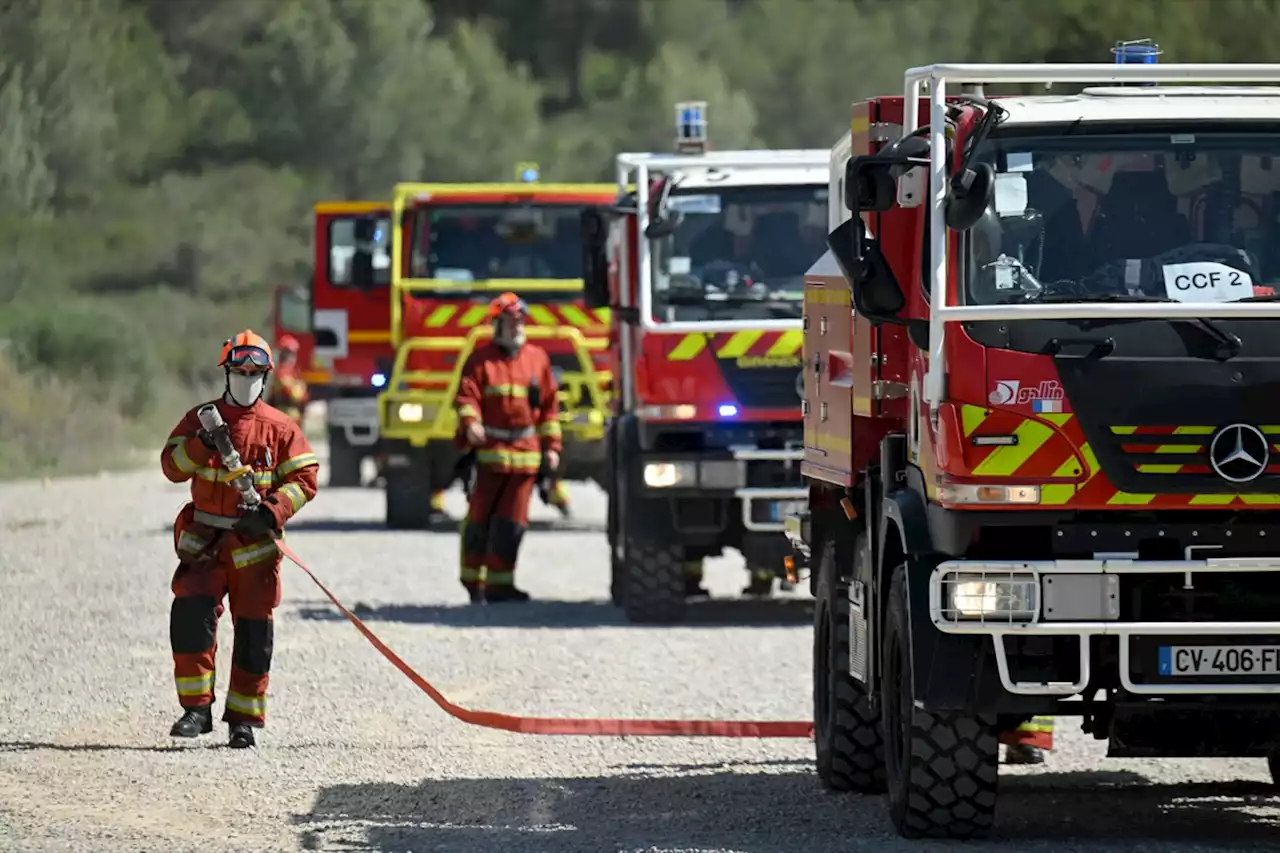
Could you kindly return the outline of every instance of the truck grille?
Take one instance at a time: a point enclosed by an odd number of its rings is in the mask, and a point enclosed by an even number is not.
[[[1263,474],[1247,483],[1234,483],[1219,476],[1210,465],[1209,446],[1219,428],[1205,425],[1153,425],[1131,426],[1110,425],[1093,429],[1098,435],[1086,435],[1102,470],[1113,484],[1127,492],[1144,493],[1171,493],[1274,494],[1280,492],[1280,426],[1259,426],[1267,439],[1271,456]]]
[[[739,406],[751,409],[795,409],[799,418],[800,398],[797,392],[797,378],[803,368],[801,363],[793,367],[739,367],[732,359],[722,358],[716,360],[725,381]]]

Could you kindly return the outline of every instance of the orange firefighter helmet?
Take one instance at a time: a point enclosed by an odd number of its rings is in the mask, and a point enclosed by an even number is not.
[[[274,367],[271,347],[264,338],[251,330],[247,329],[226,340],[223,344],[218,367],[241,367],[249,365],[264,369],[270,369]]]
[[[513,292],[505,292],[491,302],[487,316],[491,320],[503,316],[509,316],[523,319],[528,316],[528,308],[525,302]]]
[[[297,353],[300,346],[299,342],[296,337],[290,334],[285,334],[279,340],[277,344],[278,350],[283,353],[288,352]]]

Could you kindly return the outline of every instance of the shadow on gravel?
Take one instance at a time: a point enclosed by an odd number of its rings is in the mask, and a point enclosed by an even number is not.
[[[836,795],[822,791],[810,768],[757,773],[750,765],[738,765],[738,769],[691,773],[677,766],[660,768],[666,773],[621,772],[615,776],[594,778],[426,780],[417,785],[390,784],[338,785],[321,789],[310,813],[296,818],[303,848],[369,851],[519,851],[523,853],[563,853],[610,850],[681,851],[732,850],[747,853],[843,853],[855,849],[941,849],[937,846],[893,838],[882,798]],[[1140,841],[1196,844],[1215,850],[1275,849],[1277,818],[1245,812],[1245,808],[1280,804],[1275,798],[1262,798],[1262,785],[1236,784],[1142,785],[1140,777],[1111,773],[1045,773],[1033,778],[1009,778],[1002,798],[996,836],[987,842],[963,844],[966,850],[1025,852],[1029,842],[1049,842],[1055,851],[1133,850]]]
[[[287,531],[344,532],[363,532],[399,535],[421,535],[425,533],[458,534],[459,521],[448,521],[433,525],[422,531],[388,529],[381,519],[354,519],[332,518],[310,519],[301,517],[288,523]],[[559,532],[568,533],[585,532],[600,533],[606,530],[603,522],[570,520],[533,520],[529,522],[529,531],[533,533],[544,532]]]
[[[459,627],[513,628],[566,628],[621,627],[642,630],[650,626],[628,624],[621,609],[608,601],[569,601],[536,600],[522,604],[501,603],[482,606],[465,605],[385,605],[373,607],[360,603],[347,605],[364,622],[391,622]],[[813,601],[804,599],[714,599],[690,602],[683,627],[786,626],[812,623]],[[344,616],[325,602],[302,602],[296,612],[303,620],[347,622]],[[658,629],[669,630],[669,626],[651,626]]]
[[[132,744],[59,744],[44,742],[18,741],[16,742],[0,742],[0,753],[13,752],[46,751],[78,753],[111,752],[143,752],[160,753],[181,751],[191,748],[185,745],[159,746],[148,746]]]

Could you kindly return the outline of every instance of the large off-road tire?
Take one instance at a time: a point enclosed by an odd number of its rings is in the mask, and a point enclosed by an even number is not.
[[[345,431],[340,428],[328,428],[327,433],[328,455],[327,465],[328,473],[328,486],[339,488],[359,488],[362,484],[362,476],[361,467],[364,455],[363,450],[350,444],[346,438]]]
[[[623,576],[623,606],[628,621],[640,624],[669,624],[681,622],[685,616],[686,588],[682,561],[683,553],[679,546],[657,543],[641,539],[632,534],[627,536],[622,568]]]
[[[385,477],[385,522],[388,530],[427,530],[432,524],[432,513],[430,502],[432,487],[430,473],[426,466],[414,465],[413,466],[388,468]]]
[[[927,712],[915,707],[906,565],[894,570],[888,603],[883,678],[881,684],[887,784],[891,820],[898,834],[907,838],[975,839],[985,837],[993,827],[997,796],[999,747],[995,715],[977,715],[960,712]]]
[[[813,691],[817,772],[823,785],[832,790],[876,795],[885,791],[884,745],[879,713],[870,706],[865,688],[849,674],[850,634],[847,586],[839,582],[833,541],[822,544],[817,568],[818,576],[814,617],[813,663]]]
[[[607,495],[608,502],[607,513],[607,538],[610,556],[610,596],[612,603],[616,606],[622,606],[625,590],[625,581],[626,575],[625,564],[618,554],[620,540],[622,535],[618,528],[618,520],[619,510],[617,498],[612,492]]]

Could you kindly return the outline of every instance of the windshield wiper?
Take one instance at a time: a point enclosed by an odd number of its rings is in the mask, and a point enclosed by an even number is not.
[[[1239,356],[1244,342],[1235,334],[1224,330],[1214,322],[1206,318],[1181,317],[1179,318],[1150,318],[1163,319],[1171,323],[1178,322],[1185,322],[1200,329],[1217,342],[1214,358],[1223,362]],[[1074,294],[1043,294],[1026,301],[1035,302],[1151,302],[1172,303],[1180,301],[1166,296],[1139,294],[1106,294],[1082,298]],[[1260,301],[1274,299],[1278,297],[1249,297],[1238,301]],[[1142,318],[1124,318],[1130,321]]]

